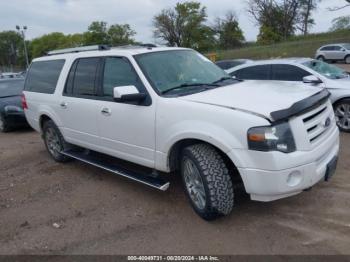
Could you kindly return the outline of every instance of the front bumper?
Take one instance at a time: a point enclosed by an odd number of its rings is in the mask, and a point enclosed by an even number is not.
[[[271,201],[291,196],[299,193],[306,189],[311,187],[326,177],[327,165],[339,154],[339,133],[338,128],[335,128],[325,141],[312,151],[297,152],[289,154],[284,154],[277,152],[262,153],[266,156],[259,159],[258,155],[262,152],[246,151],[248,155],[240,156],[241,164],[247,164],[248,167],[238,166],[238,170],[242,178],[246,192],[250,194],[252,200],[263,201]],[[237,160],[235,149],[228,154],[232,160]],[[259,165],[264,168],[258,168]],[[249,154],[250,160],[247,159]],[[269,157],[270,154],[270,161],[268,161]]]

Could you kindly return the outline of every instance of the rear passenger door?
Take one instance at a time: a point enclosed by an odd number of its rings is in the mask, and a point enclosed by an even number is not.
[[[124,57],[105,57],[102,73],[102,78],[100,91],[101,99],[99,103],[97,116],[99,131],[101,138],[101,144],[103,147],[104,153],[149,167],[154,167],[155,145],[155,105],[152,103],[151,98],[139,77],[128,59]],[[147,97],[141,104],[128,102],[116,102],[113,98],[113,89],[116,87],[134,85],[139,92],[147,94]]]
[[[67,141],[93,150],[98,150],[100,142],[97,124],[97,115],[99,107],[97,92],[97,87],[99,80],[98,75],[98,71],[101,65],[102,58],[91,57],[93,58],[81,58],[76,60],[71,67],[67,80],[63,95],[59,103],[59,114],[63,124],[63,129],[64,135]]]

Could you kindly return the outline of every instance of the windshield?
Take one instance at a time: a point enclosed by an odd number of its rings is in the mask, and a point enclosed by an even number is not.
[[[230,76],[217,66],[205,57],[198,53],[192,50],[176,50],[174,51],[164,51],[148,53],[135,56],[136,60],[140,66],[143,72],[156,90],[160,93],[167,93],[167,91],[184,93],[196,90],[200,91],[206,89],[200,88],[206,85],[213,86],[212,84],[221,80],[230,78]]]
[[[321,74],[330,79],[340,79],[349,77],[349,75],[347,72],[340,68],[321,61],[312,60],[304,63],[303,64],[313,70]]]
[[[0,99],[1,97],[14,96],[21,95],[24,85],[24,80],[20,79],[22,80],[12,79],[14,80],[7,79],[9,80],[0,80]]]
[[[343,44],[343,47],[347,49],[348,50],[350,50],[350,43],[346,43],[348,44]]]

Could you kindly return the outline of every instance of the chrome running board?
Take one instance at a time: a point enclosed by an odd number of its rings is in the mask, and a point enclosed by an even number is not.
[[[169,187],[170,183],[160,178],[152,176],[152,174],[140,173],[131,171],[117,165],[105,162],[103,159],[80,151],[69,150],[67,151],[63,151],[62,154],[74,159],[81,161],[86,163],[113,173],[120,176],[124,177],[157,189],[162,191],[166,191]]]

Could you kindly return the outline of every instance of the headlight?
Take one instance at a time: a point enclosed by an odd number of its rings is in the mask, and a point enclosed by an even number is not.
[[[285,123],[278,124],[273,126],[259,127],[255,127],[248,130],[248,146],[250,150],[265,151],[279,151],[285,153],[290,153],[295,151],[296,149],[294,138],[290,127],[289,123],[285,122]]]

